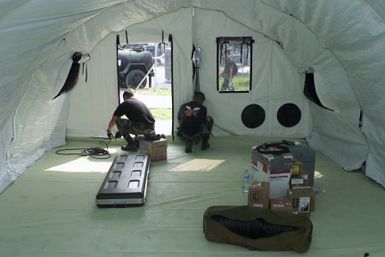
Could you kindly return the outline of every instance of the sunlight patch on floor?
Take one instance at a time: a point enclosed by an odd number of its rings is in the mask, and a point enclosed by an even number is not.
[[[47,169],[44,171],[65,172],[81,172],[94,173],[96,172],[101,173],[107,173],[111,165],[111,158],[106,160],[106,161],[97,160],[93,160],[88,157],[80,157],[75,160],[70,161],[62,164],[60,165],[54,166]]]
[[[171,171],[182,172],[191,171],[195,171],[204,172],[213,170],[215,168],[224,162],[225,160],[202,159],[201,159],[195,159],[188,161],[172,169],[171,170]]]

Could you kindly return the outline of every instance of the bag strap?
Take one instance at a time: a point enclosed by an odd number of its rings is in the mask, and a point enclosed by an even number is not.
[[[254,150],[255,152],[255,150],[260,153],[265,154],[279,155],[285,153],[290,153],[289,145],[290,146],[296,145],[295,144],[295,143],[291,141],[283,140],[280,142],[264,143],[264,144],[257,146]],[[274,150],[270,149],[273,148],[274,148]]]

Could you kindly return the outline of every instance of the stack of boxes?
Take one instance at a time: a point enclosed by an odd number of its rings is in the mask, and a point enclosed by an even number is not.
[[[315,210],[315,194],[312,188],[314,177],[314,160],[315,156],[313,150],[297,143],[290,147],[290,151],[279,153],[262,153],[257,151],[257,147],[253,147],[252,152],[252,169],[254,174],[254,179],[249,188],[248,206],[261,208],[269,208],[275,210],[280,210],[308,216],[310,212]],[[291,148],[296,148],[297,151],[292,151]]]

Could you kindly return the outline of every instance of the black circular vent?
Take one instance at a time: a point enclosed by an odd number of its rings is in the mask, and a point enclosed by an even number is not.
[[[292,127],[298,124],[301,118],[301,110],[295,104],[291,103],[287,103],[287,104],[282,105],[279,109],[277,113],[277,119],[280,124],[285,127]]]
[[[241,118],[244,125],[249,128],[254,128],[258,127],[264,122],[265,118],[265,110],[259,105],[255,104],[251,104],[251,105],[246,106],[242,112],[242,114]]]

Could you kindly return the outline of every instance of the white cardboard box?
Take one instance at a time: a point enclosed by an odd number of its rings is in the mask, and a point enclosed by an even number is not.
[[[291,173],[290,169],[286,170],[274,171],[272,171],[268,169],[264,169],[265,165],[259,161],[258,161],[256,166],[253,162],[252,167],[254,169],[256,178],[253,178],[262,181],[269,181],[270,183],[269,199],[281,199],[286,197],[287,195],[287,191],[289,188]]]

